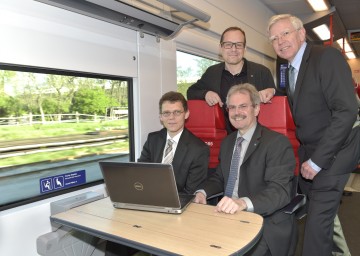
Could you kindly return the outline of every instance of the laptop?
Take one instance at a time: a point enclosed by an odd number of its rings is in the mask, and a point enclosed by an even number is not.
[[[116,162],[100,161],[99,163],[110,198],[115,208],[139,210],[178,214],[182,213],[193,199],[195,195],[179,194],[178,193],[173,169],[171,164],[148,163],[126,162]]]

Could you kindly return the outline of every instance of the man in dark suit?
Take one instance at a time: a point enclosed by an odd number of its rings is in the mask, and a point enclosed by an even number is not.
[[[222,34],[220,40],[219,50],[224,60],[224,62],[210,66],[196,83],[190,86],[187,92],[187,99],[199,99],[204,100],[211,106],[218,104],[222,107],[229,89],[234,85],[245,83],[249,83],[254,85],[260,93],[260,98],[263,103],[269,102],[276,92],[273,76],[268,68],[260,64],[249,61],[243,57],[244,55],[246,47],[246,38],[244,30],[238,27],[228,27]],[[232,131],[227,115],[225,115],[228,133]],[[277,94],[281,94],[279,91]]]
[[[205,180],[207,176],[209,156],[209,147],[201,140],[184,127],[186,119],[189,117],[190,113],[188,109],[187,102],[183,95],[177,92],[168,92],[163,95],[159,102],[160,119],[165,128],[159,131],[150,133],[143,147],[140,158],[137,160],[140,162],[152,162],[159,163],[164,162],[167,142],[170,139],[174,141],[172,148],[173,158],[172,163],[174,170],[175,177],[179,193],[185,193],[190,194],[194,193],[199,185]]]
[[[237,211],[248,211],[257,213],[264,217],[264,225],[262,239],[246,254],[254,256],[261,255],[287,256],[289,252],[291,243],[296,230],[295,219],[293,215],[283,213],[281,209],[292,200],[292,182],[296,164],[293,149],[288,139],[284,135],[274,132],[256,122],[260,109],[260,99],[259,94],[255,87],[249,84],[234,85],[229,91],[226,102],[231,123],[237,130],[226,137],[222,142],[219,157],[220,162],[214,174],[210,176],[196,193],[195,202],[206,204],[206,197],[225,191],[225,195],[216,206],[216,211],[233,214]],[[237,152],[236,142],[241,136],[243,140],[241,144],[241,153]],[[229,189],[232,180],[234,185]],[[233,173],[235,173],[235,179],[233,179]]]
[[[299,182],[301,191],[308,195],[308,206],[304,237],[303,255],[331,256],[334,223],[334,219],[338,209],[343,190],[350,174],[355,168],[360,156],[360,129],[358,125],[354,125],[357,114],[357,105],[353,90],[351,71],[345,59],[337,49],[330,47],[314,46],[305,42],[306,32],[301,21],[295,16],[285,14],[275,16],[270,19],[268,27],[269,37],[274,49],[278,56],[289,61],[289,84],[287,88],[288,99],[296,127],[296,132],[300,145],[299,150],[300,170],[301,176]]]
[[[170,91],[162,96],[159,102],[159,117],[164,127],[159,131],[153,132],[149,134],[147,140],[144,145],[138,162],[171,163],[173,166],[178,192],[181,193],[191,194],[195,192],[198,187],[207,177],[210,150],[208,146],[184,127],[186,119],[189,117],[190,113],[188,109],[187,101],[181,93]],[[108,241],[105,256],[132,255],[139,251],[138,250]],[[169,148],[169,139],[171,145]]]

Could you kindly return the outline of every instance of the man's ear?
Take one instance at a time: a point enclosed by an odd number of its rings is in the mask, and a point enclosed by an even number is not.
[[[185,119],[189,119],[188,118],[190,114],[190,111],[188,109],[185,114]]]

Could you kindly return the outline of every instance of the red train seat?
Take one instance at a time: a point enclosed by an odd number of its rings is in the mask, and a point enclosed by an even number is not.
[[[270,129],[283,134],[288,137],[293,148],[295,154],[296,160],[296,166],[295,175],[299,175],[299,165],[298,154],[297,152],[299,147],[299,143],[296,138],[295,131],[295,126],[290,109],[288,105],[287,98],[286,96],[276,96],[272,98],[271,103],[265,104],[261,104],[260,108],[260,112],[258,118],[258,122],[263,125]]]
[[[191,131],[194,135],[198,137],[202,140],[210,147],[210,151],[209,168],[215,168],[218,164],[218,156],[222,139],[227,136],[227,131],[226,131],[224,114],[222,109],[218,104],[214,106],[209,106],[205,101],[201,100],[188,100],[188,106],[190,113],[189,117],[185,123],[185,127]]]

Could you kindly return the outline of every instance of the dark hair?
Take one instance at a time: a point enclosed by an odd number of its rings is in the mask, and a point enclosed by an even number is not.
[[[246,36],[244,30],[239,27],[233,26],[234,27],[230,27],[225,30],[222,34],[220,40],[220,45],[223,41],[225,33],[229,32],[230,31],[240,31],[244,36],[244,46],[246,46]]]
[[[185,98],[182,94],[178,92],[171,91],[166,93],[160,98],[159,103],[159,108],[160,114],[162,111],[162,104],[166,101],[168,101],[172,103],[179,102],[181,102],[183,106],[185,112],[189,111],[188,110],[188,107],[187,102]]]

